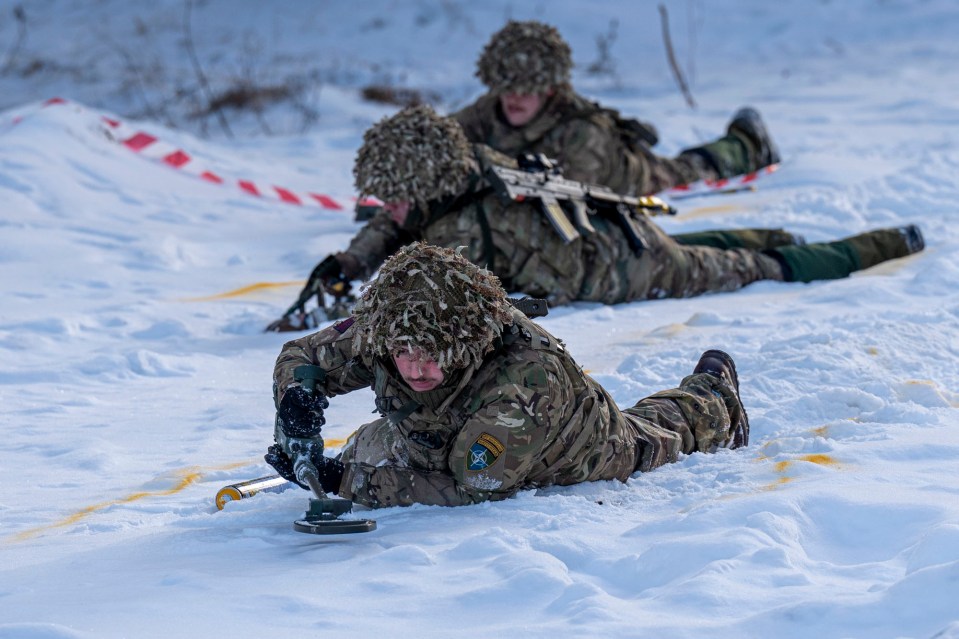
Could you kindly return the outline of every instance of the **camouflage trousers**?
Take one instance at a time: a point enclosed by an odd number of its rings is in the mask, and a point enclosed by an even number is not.
[[[653,194],[678,185],[687,184],[701,180],[711,180],[743,174],[756,170],[759,166],[745,143],[736,135],[727,135],[708,144],[684,151],[674,158],[657,157],[649,148],[644,146],[638,150],[636,161],[638,166],[635,170],[639,175],[636,192],[640,194]]]
[[[676,186],[693,183],[703,179],[714,180],[720,176],[714,166],[701,155],[696,153],[689,153],[681,154],[675,158],[668,158],[655,155],[648,147],[642,146],[636,154],[634,171],[638,176],[635,181],[637,193],[641,195],[651,195]]]
[[[701,373],[684,377],[678,388],[659,392],[643,399],[620,413],[623,424],[618,446],[608,446],[606,441],[595,441],[597,455],[590,456],[591,464],[598,461],[603,467],[589,473],[590,477],[625,481],[636,471],[647,471],[677,460],[679,455],[743,446],[748,438],[748,423],[736,392],[725,381],[708,374]],[[361,427],[350,438],[339,457],[348,469],[341,484],[340,495],[366,505],[376,506],[407,505],[414,503],[445,504],[464,503],[457,487],[437,471],[416,473],[415,479],[402,470],[408,467],[409,458],[404,439],[388,419],[382,418]],[[377,468],[375,475],[363,472],[364,468]]]
[[[701,231],[670,235],[674,240],[683,245],[692,246],[708,246],[720,249],[744,248],[762,251],[787,246],[804,245],[805,241],[802,236],[777,228],[747,228],[743,229],[722,229]]]
[[[613,265],[608,269],[595,268],[586,273],[576,299],[612,303],[649,299],[692,297],[709,292],[733,291],[759,280],[783,280],[783,271],[777,260],[759,251],[742,248],[724,250],[703,245],[684,245],[669,236],[643,215],[636,218],[646,246],[638,255],[628,247],[623,236],[612,229],[609,220],[598,219],[593,223],[601,232],[590,237],[590,242],[596,255],[592,261],[597,264],[605,263]]]
[[[638,444],[633,471],[648,471],[676,460],[680,453],[713,452],[720,448],[738,448],[748,442],[748,425],[744,411],[735,391],[724,381],[708,374],[701,373],[685,377],[678,388],[659,392],[642,400],[622,412],[627,422],[626,432],[632,434]]]

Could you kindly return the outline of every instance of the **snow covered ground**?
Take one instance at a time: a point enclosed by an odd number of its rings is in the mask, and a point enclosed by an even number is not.
[[[32,0],[23,4],[25,24],[0,7],[0,447],[0,638],[357,636],[704,637],[959,638],[959,72],[959,10],[951,0],[668,2],[673,40],[699,106],[688,110],[666,64],[654,2],[465,3],[444,1],[331,3]],[[216,509],[212,497],[222,485],[270,473],[261,457],[272,437],[271,370],[285,336],[260,332],[295,298],[297,284],[215,298],[252,283],[301,281],[321,257],[344,246],[358,227],[349,214],[252,197],[229,182],[217,186],[139,156],[108,137],[104,114],[185,150],[219,175],[350,198],[352,158],[366,126],[396,108],[360,101],[359,87],[381,81],[439,94],[439,110],[453,110],[481,92],[472,65],[487,37],[508,18],[540,18],[556,24],[572,44],[580,90],[659,126],[664,156],[719,134],[735,107],[749,103],[762,110],[785,156],[782,171],[762,179],[759,192],[682,201],[679,216],[662,222],[670,232],[734,226],[785,226],[816,242],[879,227],[920,224],[928,250],[842,280],[809,284],[759,283],[737,293],[605,307],[585,303],[555,310],[542,322],[623,405],[679,382],[705,348],[721,347],[735,355],[752,426],[752,444],[745,450],[693,456],[630,480],[524,493],[506,502],[459,508],[416,507],[361,513],[379,521],[374,533],[329,538],[299,534],[290,527],[308,505],[304,491],[263,494]],[[311,70],[321,79],[301,100],[231,119],[232,139],[211,118],[190,120],[180,105],[153,119],[148,112],[193,74],[181,42],[184,9],[191,9],[194,47],[215,87],[245,68],[248,77],[286,79]],[[369,392],[334,400],[325,433],[334,444],[371,417]],[[597,37],[610,41],[610,73],[587,73],[601,57]],[[132,69],[155,69],[137,89]],[[318,116],[305,128],[304,104]],[[42,107],[54,95],[69,102]]]

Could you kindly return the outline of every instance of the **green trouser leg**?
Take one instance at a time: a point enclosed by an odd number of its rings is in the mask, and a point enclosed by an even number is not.
[[[682,151],[679,157],[681,158],[688,154],[694,154],[703,157],[714,167],[720,178],[731,177],[751,172],[757,168],[751,160],[749,151],[745,143],[738,136],[728,133],[726,136],[708,144]]]
[[[872,231],[833,242],[812,244],[801,246],[782,246],[765,252],[782,263],[785,281],[809,282],[816,280],[838,279],[846,277],[855,271],[867,268],[888,260],[906,256],[912,253],[901,230],[896,228]]]
[[[743,248],[757,250],[765,250],[788,245],[804,244],[803,238],[782,229],[725,229],[670,235],[674,240],[683,245],[692,246],[708,246],[721,249]]]

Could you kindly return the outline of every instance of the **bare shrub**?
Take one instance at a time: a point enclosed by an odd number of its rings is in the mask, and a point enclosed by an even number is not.
[[[376,103],[395,105],[403,107],[425,104],[436,105],[442,100],[436,92],[426,92],[415,89],[397,87],[381,84],[364,86],[361,91],[361,95],[365,100]]]

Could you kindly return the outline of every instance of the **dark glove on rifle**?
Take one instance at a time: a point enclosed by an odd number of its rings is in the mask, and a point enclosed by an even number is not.
[[[312,271],[307,281],[304,291],[310,291],[311,295],[319,293],[321,289],[327,291],[332,295],[337,296],[342,294],[343,284],[349,282],[349,278],[343,273],[342,265],[334,255],[328,255]]]
[[[320,455],[310,459],[317,470],[320,483],[326,492],[337,493],[344,471],[344,465],[338,460]],[[309,491],[309,487],[297,481],[295,475],[292,460],[277,444],[270,446],[264,458],[267,463],[274,468],[279,475],[288,481],[294,483]]]
[[[278,407],[277,416],[282,422],[282,430],[287,437],[298,438],[311,438],[318,437],[325,422],[323,411],[329,406],[329,402],[323,393],[317,390],[309,391],[302,386],[290,386],[286,391]]]

